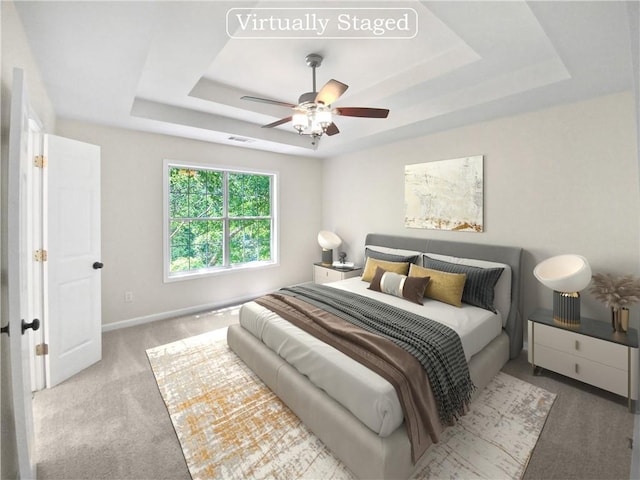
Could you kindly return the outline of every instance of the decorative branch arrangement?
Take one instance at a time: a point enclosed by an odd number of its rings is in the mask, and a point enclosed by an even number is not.
[[[599,273],[592,276],[592,285],[590,292],[599,300],[612,309],[627,308],[631,305],[640,301],[640,279],[631,275],[617,276],[610,274],[603,274]]]
[[[629,327],[629,306],[640,301],[640,279],[631,275],[617,276],[609,274],[595,274],[592,278],[592,285],[590,292],[607,306],[611,308],[611,320],[614,331],[619,332],[626,333]]]

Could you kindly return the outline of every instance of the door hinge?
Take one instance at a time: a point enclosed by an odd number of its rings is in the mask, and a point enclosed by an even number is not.
[[[36,346],[36,356],[39,356],[48,355],[48,344],[44,343],[42,343],[37,345]]]
[[[34,251],[34,261],[39,262],[46,262],[48,259],[48,255],[47,250],[41,249]]]
[[[34,166],[38,168],[45,168],[47,165],[47,157],[43,155],[39,155],[34,157]]]

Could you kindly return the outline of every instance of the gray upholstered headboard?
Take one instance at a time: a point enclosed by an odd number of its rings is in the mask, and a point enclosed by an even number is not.
[[[522,248],[517,247],[477,244],[430,239],[399,236],[371,233],[366,236],[365,245],[374,245],[423,252],[428,252],[459,257],[487,260],[508,264],[511,268],[512,273],[511,294],[511,306],[509,316],[506,322],[505,330],[510,340],[510,358],[515,358],[523,348],[523,326],[520,311],[520,285]]]

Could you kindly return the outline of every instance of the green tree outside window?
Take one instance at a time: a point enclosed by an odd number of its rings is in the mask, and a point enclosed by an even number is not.
[[[273,175],[175,166],[170,165],[168,190],[170,274],[226,268],[256,262],[273,262]]]

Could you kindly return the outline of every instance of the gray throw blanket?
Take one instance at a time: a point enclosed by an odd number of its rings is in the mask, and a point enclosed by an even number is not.
[[[281,289],[279,293],[296,297],[325,310],[365,330],[388,339],[413,355],[424,368],[428,376],[443,424],[448,425],[463,414],[475,388],[471,379],[460,339],[456,332],[444,325],[421,316],[358,294],[316,284],[305,284]]]

